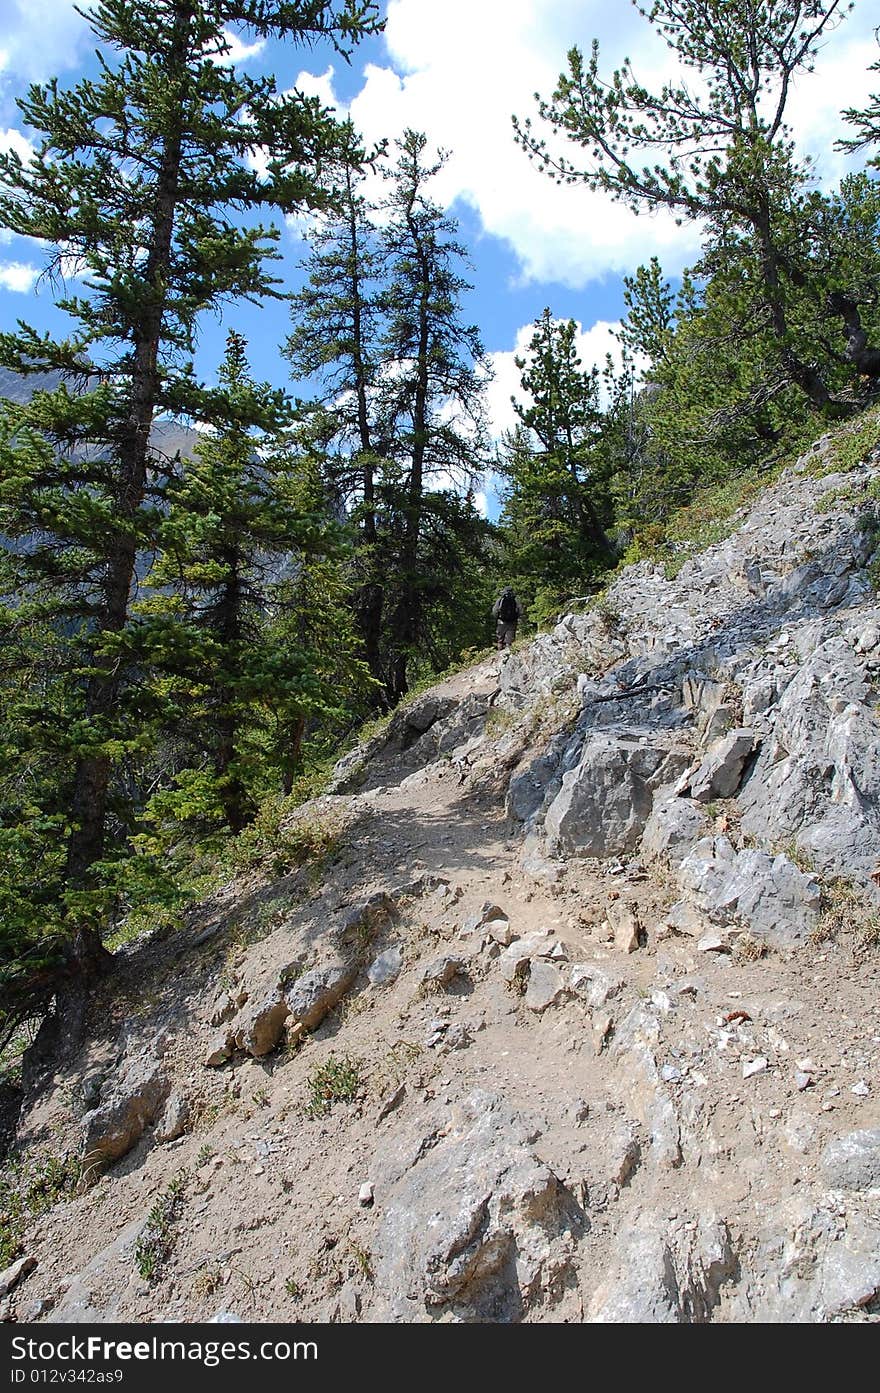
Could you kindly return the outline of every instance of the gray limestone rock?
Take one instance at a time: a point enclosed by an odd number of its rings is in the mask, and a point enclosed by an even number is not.
[[[751,848],[737,852],[725,836],[702,839],[677,870],[679,883],[688,898],[715,923],[723,926],[739,923],[755,936],[784,947],[804,937],[817,925],[821,901],[820,888],[815,876],[802,872],[784,855],[773,856]]]
[[[235,1039],[237,1047],[255,1058],[260,1058],[272,1052],[280,1041],[290,1010],[280,988],[275,988],[261,999],[252,999],[248,1001],[241,1016],[236,1020]]]
[[[399,974],[402,966],[402,952],[399,946],[395,946],[386,950],[375,958],[367,970],[368,979],[373,986],[386,986],[395,980]]]
[[[688,752],[647,736],[622,731],[600,733],[587,738],[579,765],[563,776],[561,788],[547,811],[545,825],[548,836],[564,851],[605,858],[630,852],[639,844],[652,809],[654,788],[671,782],[688,766]]]
[[[647,860],[664,859],[673,866],[677,866],[698,841],[708,833],[710,825],[706,813],[699,806],[680,796],[670,789],[658,792],[654,800],[651,813],[647,821],[640,846],[641,855]]]
[[[161,1114],[170,1090],[170,1084],[162,1066],[156,1059],[145,1053],[138,1055],[131,1061],[108,1099],[97,1108],[87,1113],[82,1120],[83,1163],[87,1170],[97,1170],[121,1158],[138,1142],[146,1129]]]
[[[592,1323],[700,1323],[708,1321],[720,1301],[722,1287],[733,1280],[738,1266],[727,1222],[715,1215],[705,1215],[689,1224],[678,1219],[671,1223],[666,1213],[648,1210],[624,1230],[615,1264],[590,1297],[585,1318]]]
[[[421,979],[424,984],[442,989],[449,985],[455,978],[465,972],[466,968],[465,960],[458,955],[446,954],[430,963],[424,968]]]
[[[824,1182],[834,1189],[859,1190],[880,1189],[880,1129],[866,1129],[851,1132],[836,1138],[827,1144],[821,1156],[821,1168]]]
[[[155,1130],[155,1139],[157,1143],[164,1143],[177,1139],[185,1133],[189,1125],[191,1112],[189,1101],[183,1094],[176,1091],[169,1095],[164,1110]]]
[[[538,959],[532,962],[524,1000],[526,1008],[538,1014],[565,997],[568,990],[561,972],[558,968],[548,961]]]
[[[304,973],[286,990],[286,1001],[292,1025],[301,1024],[308,1031],[315,1030],[325,1016],[341,999],[353,984],[357,976],[357,964],[338,959],[322,964]]]
[[[743,727],[732,731],[711,748],[690,781],[690,795],[696,802],[708,802],[717,798],[729,798],[735,796],[741,781],[745,763],[756,747],[756,738],[754,732]]]
[[[549,957],[553,947],[553,941],[547,929],[535,931],[515,941],[500,954],[499,961],[501,975],[505,981],[512,982],[517,978],[523,976],[534,958]]]
[[[425,1117],[413,1136],[391,1135],[375,1152],[370,1169],[381,1219],[373,1244],[377,1305],[374,1318],[401,1321],[426,1321],[443,1315],[465,1321],[515,1321],[562,1278],[570,1266],[577,1209],[553,1172],[534,1155],[530,1130],[499,1094],[475,1092],[454,1108],[452,1116]]]
[[[619,994],[623,987],[623,979],[614,976],[606,970],[595,964],[578,962],[571,965],[569,976],[569,987],[579,997],[585,1000],[588,1006],[593,1009],[601,1008],[610,1000]]]

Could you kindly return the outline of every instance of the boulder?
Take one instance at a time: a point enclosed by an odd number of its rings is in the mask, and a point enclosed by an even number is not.
[[[399,946],[395,946],[386,950],[377,956],[370,965],[367,971],[368,981],[374,986],[386,986],[396,979],[400,972],[402,965],[402,952]]]
[[[353,984],[359,971],[357,965],[337,958],[304,972],[287,990],[285,997],[292,1025],[301,1024],[305,1030],[314,1031],[326,1015],[341,999]]]
[[[504,980],[511,983],[524,975],[533,958],[549,956],[554,945],[548,929],[534,931],[522,938],[516,940],[501,953],[499,960],[501,974]]]
[[[696,802],[704,802],[733,797],[739,788],[746,762],[757,746],[755,733],[745,727],[733,730],[712,746],[690,781],[690,795]]]
[[[776,856],[751,848],[737,852],[726,837],[704,838],[682,862],[678,871],[678,880],[687,897],[717,925],[738,924],[775,946],[787,946],[809,934],[817,924],[821,905],[820,886],[814,875],[800,871],[784,854]]]
[[[623,980],[612,975],[597,965],[588,963],[576,963],[571,966],[569,977],[569,988],[593,1009],[601,1008],[611,999],[618,995],[623,987]]]
[[[253,998],[248,1001],[242,1014],[236,1022],[235,1037],[236,1046],[254,1058],[260,1058],[272,1052],[279,1044],[290,1009],[280,987],[276,987],[261,999]]]
[[[558,968],[548,961],[538,959],[532,962],[524,1000],[526,1008],[538,1014],[567,996],[568,990],[562,974]]]
[[[640,736],[632,732],[601,732],[586,738],[579,765],[563,776],[561,788],[546,813],[545,826],[548,837],[564,851],[600,858],[605,858],[633,851],[641,840],[652,809],[654,789],[675,780],[689,764],[687,751],[661,742],[649,735]]]
[[[394,1131],[377,1150],[369,1167],[381,1216],[372,1247],[378,1303],[373,1318],[403,1322],[425,1321],[442,1317],[468,1321],[512,1322],[521,1319],[530,1307],[560,1283],[569,1269],[574,1245],[572,1232],[578,1225],[577,1207],[551,1170],[535,1156],[528,1127],[500,1095],[477,1091],[449,1112],[426,1117],[413,1135]]]
[[[824,1148],[820,1162],[823,1179],[828,1186],[835,1189],[858,1190],[880,1190],[880,1129],[867,1129],[850,1132],[834,1139]]]
[[[710,826],[707,816],[701,807],[676,794],[673,789],[659,791],[653,802],[651,813],[647,820],[639,851],[646,861],[662,859],[676,867],[699,840],[708,833]]]
[[[146,1129],[162,1112],[170,1090],[170,1083],[160,1063],[145,1053],[136,1056],[130,1063],[108,1099],[82,1118],[83,1161],[86,1169],[94,1171],[114,1162],[129,1152],[140,1139]]]

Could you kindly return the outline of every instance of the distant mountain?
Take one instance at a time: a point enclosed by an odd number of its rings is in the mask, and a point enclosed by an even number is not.
[[[0,397],[22,404],[27,402],[37,390],[55,390],[63,381],[61,373],[42,373],[23,376],[0,366]],[[190,456],[199,437],[199,432],[170,418],[160,418],[154,424],[151,433],[151,443],[171,458],[177,453],[184,457]]]

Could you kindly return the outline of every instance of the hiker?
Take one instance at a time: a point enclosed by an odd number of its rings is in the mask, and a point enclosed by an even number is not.
[[[517,627],[521,614],[521,609],[512,587],[506,586],[493,606],[492,615],[496,622],[497,648],[502,650],[511,646],[516,637]]]

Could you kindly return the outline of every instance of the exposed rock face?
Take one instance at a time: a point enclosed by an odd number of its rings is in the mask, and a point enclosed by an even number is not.
[[[594,1323],[702,1323],[710,1319],[713,1309],[719,1304],[721,1289],[736,1273],[737,1263],[726,1222],[714,1215],[700,1218],[697,1222],[672,1221],[663,1213],[649,1212],[640,1215],[634,1227],[624,1237],[615,1265],[591,1297],[586,1318]]]
[[[820,886],[815,876],[801,871],[784,855],[771,856],[755,849],[735,851],[727,837],[703,838],[678,867],[678,880],[684,892],[707,917],[722,924],[740,923],[755,935],[781,947],[807,935],[817,925],[821,904]]]
[[[82,1121],[83,1160],[87,1170],[95,1170],[116,1161],[127,1153],[140,1139],[148,1125],[155,1121],[162,1111],[170,1090],[170,1084],[162,1064],[147,1054],[141,1054],[132,1060],[105,1102],[85,1115]]]
[[[633,851],[640,841],[652,809],[654,790],[675,780],[689,763],[689,752],[634,732],[604,733],[587,738],[578,767],[563,775],[561,788],[546,813],[545,829],[553,844],[565,851],[596,857],[605,857]]]
[[[508,792],[507,815],[563,855],[607,858],[642,853],[678,865],[707,834],[698,807],[735,799],[743,834],[769,855],[789,841],[824,872],[859,877],[866,890],[880,857],[880,726],[874,693],[880,666],[880,611],[865,568],[874,550],[875,503],[854,512],[815,511],[814,502],[841,483],[837,476],[809,481],[807,456],[750,511],[730,537],[687,562],[673,581],[647,561],[631,568],[609,588],[607,605],[618,617],[611,633],[598,612],[568,618],[526,650],[510,655],[501,670],[501,704],[516,710],[550,692],[578,692],[583,707],[573,732],[557,736],[513,773]],[[789,938],[807,930],[813,909],[792,876],[780,890],[782,869],[741,865],[742,872],[758,870],[765,887],[760,908],[741,906],[754,923],[777,935],[782,921],[768,905],[779,897],[796,912]]]
[[[822,1171],[827,1184],[834,1189],[859,1190],[880,1189],[880,1129],[855,1131],[837,1138],[826,1147],[821,1159]]]
[[[746,761],[755,749],[756,739],[753,731],[746,729],[735,729],[712,746],[690,781],[690,795],[696,802],[708,802],[715,798],[731,798],[738,791]]]
[[[578,1208],[551,1171],[533,1153],[530,1130],[499,1095],[479,1092],[470,1095],[456,1110],[449,1126],[427,1120],[422,1135],[389,1138],[373,1157],[376,1199],[384,1214],[375,1250],[377,1283],[386,1319],[424,1322],[450,1312],[459,1320],[519,1321],[531,1303],[563,1278],[573,1250],[572,1227],[578,1225]]]

